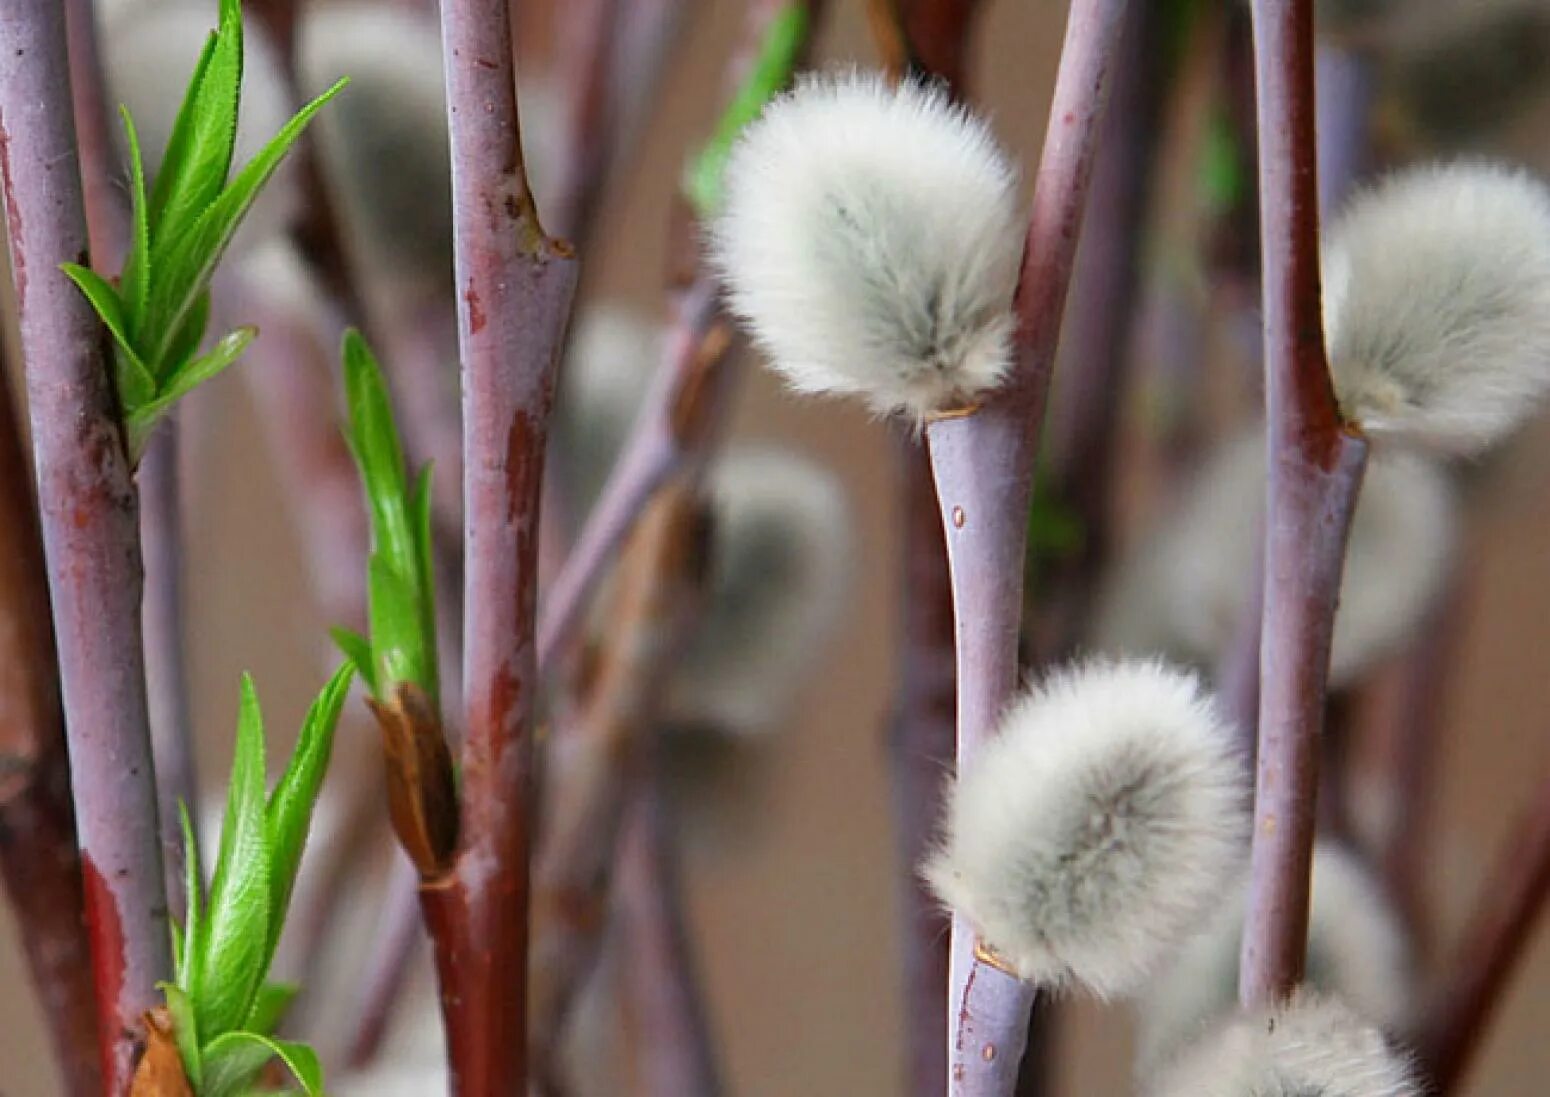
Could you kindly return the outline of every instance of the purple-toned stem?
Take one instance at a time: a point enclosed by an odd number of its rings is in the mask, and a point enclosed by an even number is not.
[[[1367,443],[1344,428],[1336,405],[1325,353],[1321,315],[1315,119],[1313,9],[1312,0],[1255,0],[1253,11],[1259,124],[1259,174],[1269,475],[1265,546],[1265,600],[1261,642],[1259,745],[1249,892],[1238,995],[1245,1006],[1258,1007],[1280,1000],[1303,976],[1321,730],[1323,726],[1331,637],[1348,530],[1365,467]]]
[[[107,343],[91,308],[59,269],[59,263],[87,260],[86,231],[72,117],[63,10],[50,0],[29,0],[6,7],[0,20],[0,157],[37,471],[41,518],[58,650],[97,995],[99,1041],[108,1093],[126,1091],[142,1035],[141,1015],[158,1001],[157,982],[171,977],[171,961],[140,630],[141,577],[136,498],[104,356]]]
[[[624,972],[624,991],[635,1041],[631,1093],[641,1097],[718,1097],[723,1092],[707,1010],[696,977],[693,951],[685,922],[681,889],[666,799],[652,765],[646,766],[627,812],[615,873],[615,916]]]
[[[461,833],[456,863],[446,879],[425,884],[421,903],[433,941],[450,1059],[452,1093],[458,1097],[525,1095],[527,1084],[527,980],[529,851],[532,804],[532,730],[538,683],[534,641],[539,510],[545,446],[556,365],[566,336],[578,267],[569,248],[544,235],[522,162],[509,5],[503,0],[445,0],[440,11],[449,116],[459,345],[463,384],[465,571],[464,624],[465,737],[461,754]]]
[[[1440,1097],[1454,1093],[1466,1074],[1506,990],[1517,963],[1531,942],[1533,933],[1550,896],[1550,777],[1548,773],[1535,791],[1533,799],[1508,836],[1479,895],[1478,904],[1432,997],[1432,1005],[1422,1025],[1419,1049],[1432,1089]]]
[[[1014,371],[1007,387],[970,414],[934,421],[926,428],[953,580],[958,684],[958,765],[961,771],[993,729],[1016,686],[1027,517],[1042,416],[1083,215],[1111,69],[1127,6],[1125,0],[1079,0],[1071,10],[1035,192],[1016,306],[1019,323]],[[1014,1092],[1035,990],[977,956],[974,929],[959,915],[953,919],[950,999],[949,1092],[957,1097],[998,1097]]]
[[[716,288],[710,277],[701,275],[674,305],[676,313],[664,352],[664,359],[624,448],[576,542],[545,598],[538,630],[538,659],[541,672],[548,674],[574,636],[595,587],[652,497],[691,457],[701,434],[722,417],[734,380],[725,357],[731,342],[719,314]]]
[[[156,767],[161,836],[171,915],[181,923],[185,899],[182,881],[185,852],[178,810],[180,801],[188,805],[197,840],[197,784],[191,716],[187,696],[183,608],[179,450],[176,422],[169,419],[160,426],[135,471],[141,497],[140,524],[144,570],[142,617],[153,755]],[[110,278],[122,265],[129,237],[128,189],[111,131],[116,114],[109,107],[92,0],[66,0],[73,95],[84,199],[93,263],[99,274]]]
[[[102,1088],[94,1018],[94,992],[89,944],[84,922],[82,882],[58,685],[58,672],[49,612],[46,575],[31,480],[8,376],[0,369],[0,775],[0,872],[68,1097],[97,1097]]]
[[[1121,38],[1112,94],[1094,165],[1089,203],[1060,345],[1062,383],[1054,388],[1050,416],[1051,496],[1068,508],[1081,528],[1081,545],[1071,557],[1042,564],[1037,592],[1039,661],[1065,658],[1083,641],[1093,597],[1109,553],[1118,428],[1133,361],[1131,338],[1143,252],[1143,236],[1164,107],[1171,87],[1162,4],[1142,3],[1132,7]]]
[[[625,4],[620,0],[572,0],[558,14],[559,25],[557,70],[564,74],[567,122],[552,213],[555,225],[570,238],[583,243],[595,219],[596,207],[614,148],[614,128],[618,104],[613,101],[612,59]]]

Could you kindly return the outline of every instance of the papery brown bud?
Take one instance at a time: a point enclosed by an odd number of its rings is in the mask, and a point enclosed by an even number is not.
[[[382,733],[390,819],[401,845],[423,879],[435,879],[450,869],[458,838],[458,799],[452,759],[441,721],[425,692],[413,683],[398,683],[391,701],[367,700]]]

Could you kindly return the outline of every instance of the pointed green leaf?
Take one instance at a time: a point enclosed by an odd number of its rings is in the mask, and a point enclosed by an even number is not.
[[[144,315],[151,274],[149,251],[149,229],[145,174],[138,134],[128,108],[120,106],[120,111],[125,131],[131,170],[131,205],[132,237],[130,252],[120,281],[126,328],[131,338],[140,338],[139,324]]]
[[[203,918],[203,902],[199,852],[187,806],[180,800],[178,807],[185,851],[185,925],[182,936],[181,962],[175,973],[177,985],[191,997],[197,996],[199,989],[198,974],[203,962],[204,935]]]
[[[368,611],[377,679],[384,690],[391,690],[396,683],[411,682],[423,687],[429,679],[420,612],[412,581],[392,568],[380,553],[374,553],[368,562]]]
[[[200,1056],[197,1024],[192,1003],[188,995],[179,987],[163,983],[158,986],[163,991],[173,1026],[173,1035],[185,1073],[195,1092],[202,1092],[202,1061]]]
[[[172,235],[159,235],[153,240],[152,262],[158,273],[147,307],[146,331],[158,340],[145,356],[160,361],[200,293],[204,292],[218,262],[254,200],[314,116],[347,83],[343,79],[303,108],[237,175],[227,188],[201,213],[187,231]]]
[[[211,311],[211,295],[208,289],[196,298],[192,307],[163,359],[154,364],[154,372],[158,379],[158,385],[165,385],[167,377],[180,371],[196,354],[202,342],[207,329]]]
[[[265,822],[266,806],[264,744],[261,712],[251,677],[244,675],[236,745],[219,855],[211,887],[208,915],[208,932],[199,973],[199,992],[194,999],[200,1031],[207,1040],[232,1030],[245,1019],[263,977],[269,918],[269,854]]]
[[[125,417],[132,461],[138,461],[156,424],[176,402],[200,384],[213,378],[240,358],[257,334],[256,328],[244,327],[227,335],[207,354],[189,363],[166,381],[163,389],[156,398],[145,403]]]
[[[243,60],[243,35],[239,0],[221,0],[219,23],[200,60],[175,123],[154,192],[150,218],[153,231],[159,239],[180,234],[218,197],[230,173],[238,117]]]
[[[265,819],[271,856],[270,875],[271,886],[269,936],[266,964],[273,957],[295,882],[315,804],[329,762],[335,731],[353,678],[353,666],[347,663],[339,668],[310,707],[289,764],[269,800]]]
[[[283,983],[265,983],[258,991],[248,1017],[243,1026],[243,1030],[261,1035],[271,1035],[279,1025],[299,990],[295,984]]]
[[[340,627],[330,628],[330,634],[336,645],[359,673],[373,695],[377,695],[373,657],[370,643],[366,638],[351,630]]]
[[[776,13],[769,23],[748,73],[720,118],[713,134],[685,169],[683,191],[698,215],[706,219],[719,211],[723,195],[723,180],[732,149],[745,126],[757,118],[768,101],[789,82],[807,38],[811,22],[807,4],[792,2]]]
[[[350,442],[367,494],[376,549],[385,556],[390,566],[402,575],[419,575],[419,556],[406,507],[407,483],[404,458],[387,387],[375,357],[360,334],[352,329],[344,337],[342,353],[349,418],[351,423]]]
[[[323,1071],[317,1055],[311,1048],[303,1044],[274,1039],[251,1032],[229,1032],[211,1041],[203,1048],[205,1083],[199,1097],[236,1097],[250,1086],[260,1070],[272,1059],[280,1059],[309,1097],[321,1097],[323,1090]]]
[[[413,528],[417,550],[417,570],[422,638],[426,650],[427,680],[421,684],[428,694],[433,704],[439,708],[439,669],[437,659],[435,606],[434,561],[432,539],[432,465],[428,463],[420,471],[415,484],[412,499]]]
[[[156,385],[154,379],[134,350],[125,321],[122,301],[112,285],[88,268],[67,262],[60,267],[87,298],[114,338],[116,344],[115,363],[115,382],[121,406],[127,411],[141,406],[154,397]]]

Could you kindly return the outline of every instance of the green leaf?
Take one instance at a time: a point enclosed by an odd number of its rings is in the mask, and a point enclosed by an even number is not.
[[[745,126],[756,119],[765,106],[789,81],[808,36],[810,21],[807,5],[793,2],[788,4],[771,19],[752,65],[720,119],[713,134],[686,168],[683,189],[698,216],[705,219],[719,211],[722,201],[725,169],[736,141]]]
[[[403,575],[419,575],[419,555],[406,506],[407,485],[404,457],[387,388],[377,361],[359,332],[352,330],[345,334],[342,352],[348,411],[351,422],[350,443],[367,493],[376,548],[394,570]]]
[[[329,762],[335,731],[353,676],[353,666],[348,663],[338,669],[309,709],[289,764],[269,800],[266,817],[271,862],[270,869],[269,937],[265,967],[273,957],[295,882],[315,804]]]
[[[374,553],[368,562],[368,612],[377,679],[384,690],[390,691],[396,683],[409,682],[423,686],[428,680],[427,660],[419,608],[412,581],[392,568],[380,553]]]
[[[164,993],[169,1014],[172,1020],[174,1037],[185,1072],[196,1093],[202,1092],[202,1058],[199,1051],[198,1029],[192,1002],[188,995],[177,986],[163,983],[158,986]]]
[[[152,233],[159,237],[180,235],[220,194],[230,171],[238,118],[243,57],[242,25],[239,0],[221,0],[219,25],[207,41],[175,121],[154,190],[150,214]]]
[[[435,605],[434,561],[432,538],[432,465],[428,463],[418,473],[412,496],[413,529],[417,548],[417,570],[422,637],[426,650],[426,668],[427,680],[421,684],[430,698],[433,705],[439,708],[439,669],[437,659]]]
[[[341,627],[330,628],[330,634],[336,645],[359,673],[374,696],[378,695],[371,645],[367,639],[354,631]]]
[[[180,371],[197,352],[206,332],[211,311],[211,295],[208,289],[196,298],[191,309],[163,359],[156,364],[159,385],[165,383],[165,378]]]
[[[115,358],[115,383],[120,403],[125,409],[137,408],[154,397],[156,388],[155,379],[135,352],[125,321],[122,302],[116,290],[104,279],[89,269],[72,263],[65,263],[60,267],[82,292],[114,337],[117,347]]]
[[[137,338],[142,334],[138,326],[144,315],[151,274],[149,251],[149,230],[145,172],[138,135],[128,108],[121,106],[120,111],[126,135],[131,169],[131,187],[132,239],[131,248],[120,280],[126,328],[132,338]]]
[[[211,1041],[203,1048],[205,1082],[199,1097],[235,1097],[245,1091],[268,1062],[277,1058],[283,1062],[308,1097],[321,1097],[323,1090],[323,1071],[317,1055],[311,1048],[303,1044],[274,1039],[253,1032],[229,1032]]]
[[[211,887],[208,915],[208,936],[201,959],[198,994],[194,998],[199,1030],[208,1039],[230,1031],[245,1020],[263,978],[269,919],[269,852],[266,831],[265,763],[262,718],[251,677],[244,674],[236,744],[219,855]]]
[[[270,1035],[279,1025],[298,992],[299,988],[293,983],[265,983],[260,987],[248,1016],[243,1025],[243,1030],[261,1035]]]
[[[204,901],[198,848],[186,803],[180,801],[178,806],[185,852],[185,903],[186,909],[180,965],[175,973],[177,985],[192,998],[197,996],[199,991],[198,975],[203,963],[204,941],[203,908]]]
[[[156,425],[177,401],[200,384],[214,377],[240,358],[257,334],[256,328],[244,327],[227,335],[207,354],[189,363],[169,378],[156,398],[141,405],[126,415],[126,426],[132,460],[138,461]]]
[[[254,200],[316,113],[348,83],[343,79],[305,106],[238,174],[228,187],[201,213],[186,232],[153,239],[152,262],[159,272],[147,306],[146,330],[157,340],[148,358],[161,361],[198,295],[204,292],[218,262]]]

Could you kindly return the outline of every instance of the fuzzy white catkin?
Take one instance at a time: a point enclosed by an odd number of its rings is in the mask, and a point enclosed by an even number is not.
[[[1170,507],[1121,559],[1104,584],[1093,640],[1097,649],[1114,654],[1159,654],[1201,666],[1213,666],[1236,634],[1257,566],[1265,486],[1265,445],[1262,428],[1249,428],[1220,444],[1193,477],[1177,505]],[[1456,491],[1448,473],[1423,454],[1378,449],[1373,452],[1353,519],[1333,638],[1330,679],[1335,686],[1347,685],[1412,634],[1437,596],[1453,560],[1459,525]]]
[[[155,176],[199,55],[219,18],[214,0],[166,0],[162,3],[116,4],[101,12],[101,46],[112,105],[125,104],[133,116],[148,176]],[[261,24],[250,16],[244,19],[244,61],[239,115],[232,169],[234,175],[289,121],[297,107],[275,48]],[[261,192],[232,242],[231,253],[238,256],[285,230],[299,211],[300,197],[296,166],[288,156]],[[115,114],[115,131],[122,143],[122,131]]]
[[[708,488],[712,509],[711,578],[704,613],[671,678],[664,699],[664,715],[669,724],[745,734],[775,727],[794,703],[801,681],[822,655],[839,617],[847,607],[853,565],[852,520],[843,490],[831,471],[797,454],[769,447],[732,449],[710,472]]]
[[[903,412],[916,418],[964,405],[999,384],[1008,367],[1013,320],[1011,308],[1023,242],[1017,208],[1018,174],[982,120],[953,104],[942,89],[906,82],[893,89],[881,75],[852,72],[802,79],[791,93],[774,100],[736,143],[727,169],[725,203],[712,231],[712,258],[725,283],[731,308],[747,325],[773,366],[799,392],[859,395],[878,414]]]
[[[337,197],[353,261],[371,292],[390,295],[377,302],[382,308],[396,308],[451,296],[453,272],[451,179],[444,78],[439,30],[434,13],[363,0],[335,0],[310,6],[298,24],[297,79],[305,94],[316,95],[346,74],[352,85],[314,122],[328,184]],[[526,168],[542,209],[558,135],[557,108],[542,86],[523,83],[519,99]]]
[[[1452,454],[1472,454],[1497,442],[1536,410],[1550,385],[1550,190],[1526,172],[1492,164],[1468,162],[1420,168],[1401,173],[1357,196],[1329,230],[1324,249],[1324,311],[1331,370],[1342,412],[1374,437],[1392,437]]]
[[[1306,981],[1311,990],[1343,1001],[1368,1023],[1390,1033],[1403,1029],[1413,1006],[1417,984],[1405,928],[1378,880],[1354,855],[1334,844],[1321,842],[1314,852]],[[1179,950],[1171,967],[1151,985],[1138,1002],[1140,1072],[1146,1073],[1235,1009],[1246,892],[1246,879],[1213,915],[1205,929]]]
[[[968,918],[985,941],[1020,977],[1045,987],[1079,984],[1104,997],[1131,993],[1154,975],[1215,905],[1238,872],[1246,845],[1248,780],[1234,731],[1224,724],[1194,676],[1151,661],[1093,662],[1056,673],[1011,706],[996,736],[982,748],[950,791],[944,842],[922,871],[941,901]]]
[[[1382,1032],[1335,999],[1322,999],[1304,992],[1282,1006],[1238,1014],[1201,1038],[1166,1069],[1153,1074],[1144,1091],[1148,1097],[1418,1097],[1422,1092],[1405,1057],[1391,1048]]]

